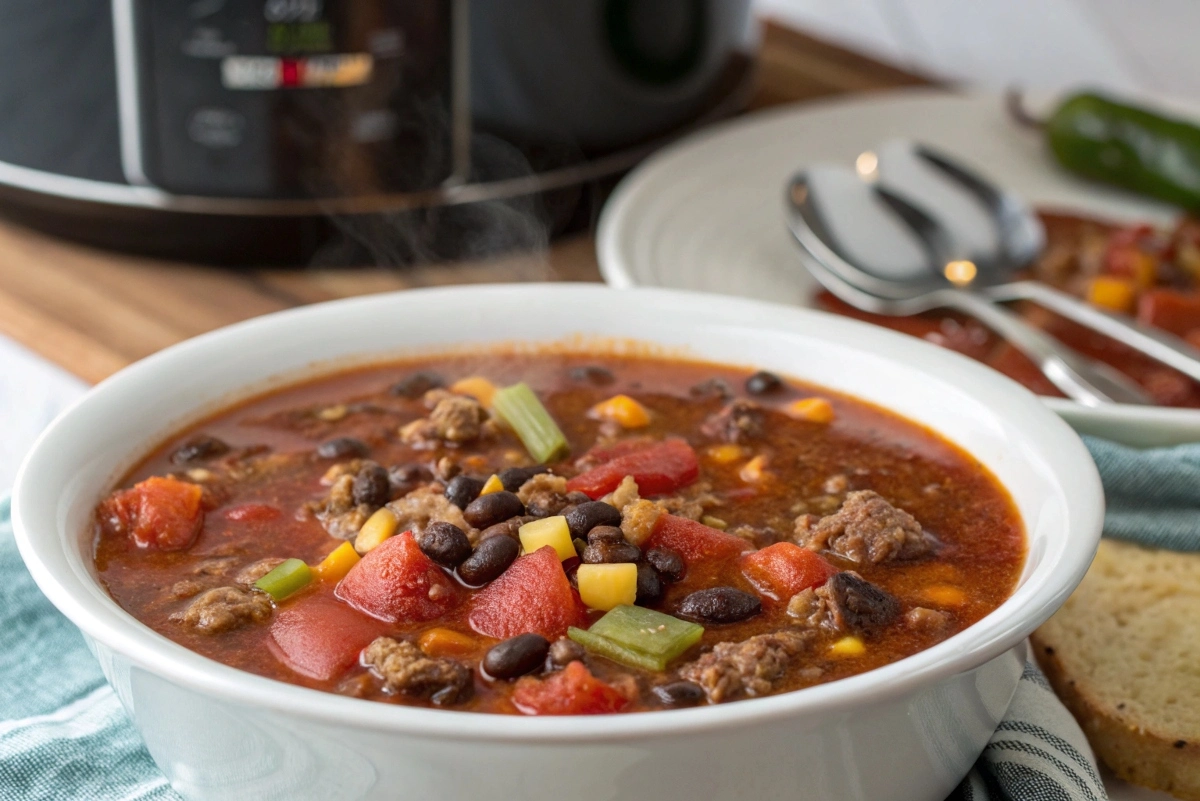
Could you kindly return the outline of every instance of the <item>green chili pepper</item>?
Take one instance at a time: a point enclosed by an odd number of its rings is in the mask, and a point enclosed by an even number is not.
[[[1090,93],[1074,95],[1062,103],[1044,123],[1048,144],[1063,167],[1082,176],[1132,190],[1189,209],[1200,209],[1200,126]]]

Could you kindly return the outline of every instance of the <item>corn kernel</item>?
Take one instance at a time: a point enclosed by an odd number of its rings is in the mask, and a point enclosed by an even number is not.
[[[587,414],[591,418],[616,422],[624,428],[628,429],[646,427],[650,422],[650,415],[648,411],[641,403],[626,395],[620,394],[599,403],[592,407]]]
[[[937,606],[962,606],[966,601],[966,594],[961,588],[951,585],[935,585],[926,588],[921,594],[924,599]]]
[[[1131,313],[1136,301],[1137,292],[1133,283],[1127,279],[1108,276],[1097,276],[1089,283],[1087,291],[1087,300],[1093,305],[1101,308],[1123,313]]]
[[[398,526],[398,520],[391,511],[384,507],[376,511],[362,526],[354,542],[354,548],[360,554],[365,554],[396,533]]]
[[[422,632],[417,642],[419,649],[428,656],[436,658],[462,656],[470,654],[477,650],[478,642],[473,638],[465,634],[447,628],[439,627]]]
[[[580,564],[577,574],[577,583],[581,599],[590,608],[604,611],[608,611],[620,605],[632,605],[636,599],[637,587],[637,566],[632,563],[620,563],[616,564]]]
[[[504,489],[503,484],[497,475],[493,474],[486,481],[480,492],[481,496],[501,491]]]
[[[519,527],[518,534],[524,553],[532,553],[542,547],[549,545],[555,549],[560,561],[577,556],[565,516],[559,515],[529,522]]]
[[[757,483],[763,480],[769,475],[766,468],[767,462],[766,457],[761,454],[751,459],[743,466],[739,472],[739,476],[745,483]]]
[[[833,421],[835,417],[835,413],[831,403],[826,399],[818,397],[811,397],[798,400],[785,407],[784,411],[794,418],[809,422],[827,424]]]
[[[829,649],[829,653],[834,656],[845,657],[854,657],[863,655],[867,651],[864,642],[859,638],[855,636],[846,636],[833,643]]]
[[[455,381],[450,387],[450,391],[458,394],[465,395],[475,398],[483,407],[490,407],[496,390],[495,385],[487,379],[479,376],[472,376]]]
[[[319,419],[328,422],[335,422],[345,418],[350,410],[343,404],[338,404],[322,409],[318,414]]]
[[[721,530],[725,530],[728,526],[728,523],[724,520],[711,515],[702,515],[700,522],[707,526]]]
[[[349,542],[343,542],[331,552],[313,569],[318,579],[330,583],[335,583],[341,580],[360,559],[353,545]]]
[[[746,454],[745,449],[738,445],[732,444],[712,445],[706,452],[708,458],[716,464],[725,465],[731,464],[743,458]]]

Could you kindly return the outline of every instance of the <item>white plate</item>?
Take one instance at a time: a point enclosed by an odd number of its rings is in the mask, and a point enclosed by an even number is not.
[[[616,190],[600,217],[597,248],[602,274],[615,287],[649,286],[700,290],[809,306],[816,286],[800,262],[783,217],[783,188],[794,171],[823,160],[851,164],[857,154],[893,137],[922,140],[961,157],[1041,207],[1056,207],[1106,218],[1171,223],[1177,210],[1108,188],[1080,182],[1061,171],[1043,151],[1039,135],[1018,128],[1006,117],[1001,98],[993,94],[952,94],[937,90],[917,89],[784,107],[743,117],[693,135],[655,155],[630,174]],[[1200,410],[1121,406],[1098,410],[1060,399],[1046,399],[1047,404],[1079,430],[1140,447],[1200,441]]]

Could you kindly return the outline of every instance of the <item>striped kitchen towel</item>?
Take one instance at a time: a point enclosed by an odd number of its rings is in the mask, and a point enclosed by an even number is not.
[[[77,630],[39,592],[20,559],[9,527],[7,498],[0,498],[0,801],[181,801],[154,764]],[[1049,688],[1036,666],[1028,665],[1010,709],[974,769],[952,797],[956,801],[1096,801],[1106,798],[1093,758],[1080,729]]]

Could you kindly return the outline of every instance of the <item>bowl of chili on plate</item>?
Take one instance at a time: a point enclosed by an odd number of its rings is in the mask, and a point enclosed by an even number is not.
[[[21,551],[41,589],[83,632],[160,768],[185,798],[455,798],[497,793],[528,798],[739,798],[751,788],[767,796],[941,798],[963,777],[1006,709],[1024,664],[1024,638],[1062,603],[1086,570],[1099,536],[1103,500],[1095,469],[1077,436],[1025,389],[964,357],[872,326],[814,311],[685,292],[536,285],[427,290],[336,302],[260,318],[187,341],[128,368],[97,387],[47,430],[23,466],[14,495],[14,524]]]

